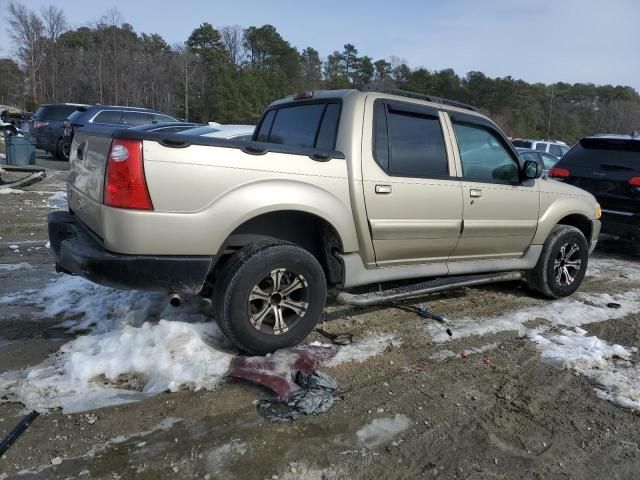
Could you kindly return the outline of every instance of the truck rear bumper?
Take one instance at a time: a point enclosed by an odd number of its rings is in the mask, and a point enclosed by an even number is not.
[[[124,289],[156,290],[180,293],[199,293],[214,262],[214,256],[157,256],[117,254],[105,250],[98,238],[94,235],[71,213],[60,211],[49,214],[48,224],[50,247],[55,257],[57,270],[67,273],[81,276],[95,283],[115,288]]]

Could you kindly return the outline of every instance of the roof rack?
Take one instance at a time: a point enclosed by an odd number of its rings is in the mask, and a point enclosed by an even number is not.
[[[477,107],[457,101],[422,93],[409,91],[396,88],[391,88],[380,85],[373,84],[358,88],[361,92],[371,92],[384,93],[402,96],[410,98],[414,98],[427,101],[469,110],[476,112],[480,111]]]

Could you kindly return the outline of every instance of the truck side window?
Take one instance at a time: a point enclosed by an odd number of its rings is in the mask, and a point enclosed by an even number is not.
[[[265,116],[260,125],[260,129],[256,137],[256,141],[265,142],[269,142],[269,136],[273,123],[274,117],[275,119],[276,110],[269,110]]]
[[[519,178],[516,162],[502,144],[494,132],[481,126],[463,123],[452,122],[460,153],[464,179],[483,181],[517,182]]]
[[[326,104],[326,109],[322,118],[322,123],[319,130],[315,147],[322,150],[334,150],[335,146],[338,124],[340,110],[339,105],[335,103]]]
[[[302,147],[313,147],[314,145],[321,117],[324,111],[325,104],[309,104],[282,108],[278,109],[269,138],[269,142],[279,144]]]
[[[440,177],[449,175],[447,158],[443,135],[439,118],[433,115],[423,114],[418,111],[406,111],[388,105],[386,111],[383,104],[379,103],[374,113],[374,126],[375,130],[374,153],[376,160],[380,166],[393,176],[417,177]]]
[[[120,124],[122,112],[118,110],[109,110],[100,112],[93,120],[92,123],[101,124],[117,125]]]

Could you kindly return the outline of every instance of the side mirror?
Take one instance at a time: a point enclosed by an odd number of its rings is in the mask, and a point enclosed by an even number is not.
[[[530,160],[525,161],[521,171],[521,175],[522,179],[528,180],[535,179],[539,178],[543,173],[543,169],[537,161]]]

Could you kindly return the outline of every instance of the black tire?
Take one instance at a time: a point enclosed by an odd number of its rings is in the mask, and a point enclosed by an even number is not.
[[[58,140],[55,156],[58,159],[64,161],[69,161],[69,157],[70,145],[65,143],[63,139],[62,138]]]
[[[290,243],[266,240],[256,242],[246,246],[237,252],[226,262],[217,279],[213,294],[214,312],[218,325],[231,342],[244,352],[261,355],[298,344],[311,332],[321,317],[326,300],[327,288],[324,272],[316,258],[307,251]],[[291,293],[287,293],[287,287],[303,285]],[[267,293],[269,300],[251,298]],[[278,315],[285,325],[284,329],[279,328]],[[291,310],[288,305],[297,305],[298,311]],[[276,288],[275,279],[283,286]]]
[[[557,225],[545,241],[541,255],[535,268],[527,273],[527,282],[529,287],[549,298],[557,298],[569,296],[578,289],[585,275],[588,264],[589,247],[586,239],[581,231],[575,227],[564,225]],[[570,260],[562,260],[563,256],[569,254],[575,246],[578,250],[570,256]],[[562,268],[566,266],[566,273]],[[557,278],[560,272],[560,279]]]

